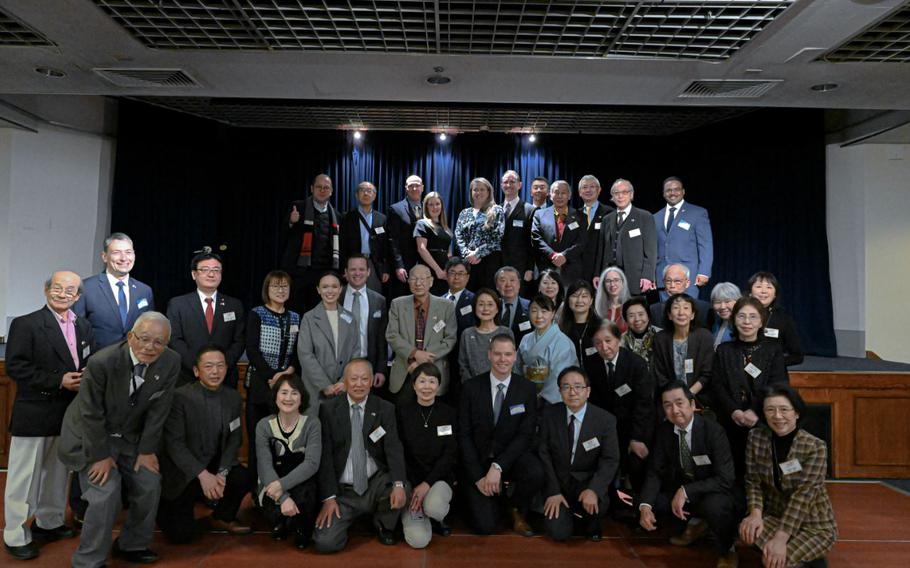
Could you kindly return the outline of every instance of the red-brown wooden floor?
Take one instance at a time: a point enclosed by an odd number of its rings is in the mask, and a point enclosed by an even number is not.
[[[567,544],[557,544],[543,537],[523,538],[505,531],[492,537],[475,537],[456,524],[455,534],[447,539],[436,536],[427,549],[416,551],[402,543],[392,547],[383,546],[362,530],[352,538],[347,550],[334,556],[319,556],[308,550],[299,553],[289,542],[271,542],[264,525],[254,524],[261,531],[246,537],[207,534],[193,544],[182,546],[169,546],[157,532],[153,548],[162,557],[159,566],[228,568],[234,566],[248,568],[273,568],[315,563],[320,567],[377,568],[397,566],[411,568],[534,566],[561,567],[598,565],[611,568],[644,567],[679,568],[713,566],[715,557],[708,543],[699,543],[688,548],[671,547],[664,536],[641,534],[611,520],[604,524],[604,540],[598,544],[575,538]],[[839,539],[828,560],[831,567],[904,567],[910,565],[910,497],[877,483],[833,483],[828,485],[839,526]],[[77,544],[76,538],[42,546],[40,557],[23,565],[31,568],[68,566],[70,556]],[[740,566],[745,568],[762,566],[758,554],[740,547]],[[0,566],[17,566],[16,561],[0,551]],[[108,566],[130,566],[114,560]],[[0,488],[5,484],[5,473],[0,473]],[[240,516],[250,514],[245,509]]]

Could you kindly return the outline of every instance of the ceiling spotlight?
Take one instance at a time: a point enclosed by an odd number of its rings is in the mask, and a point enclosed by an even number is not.
[[[47,67],[36,67],[34,70],[35,72],[48,78],[61,78],[66,77],[66,73],[63,71],[58,69]]]
[[[451,82],[451,78],[446,76],[442,75],[444,68],[440,66],[434,67],[435,74],[430,76],[426,78],[426,82],[432,85],[436,86],[443,85],[447,84]]]
[[[528,137],[528,141],[532,143],[536,142],[536,135],[532,133]]]
[[[440,132],[438,136],[439,141],[446,141],[448,137],[446,133],[444,132]]]
[[[829,92],[838,89],[839,85],[835,83],[824,83],[820,84],[813,85],[809,88],[815,92]]]
[[[353,134],[354,141],[355,140],[359,140],[362,138],[362,134],[361,131],[357,130],[355,130]]]

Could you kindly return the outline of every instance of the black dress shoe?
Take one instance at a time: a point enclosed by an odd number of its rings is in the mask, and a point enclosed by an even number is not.
[[[35,558],[39,555],[39,550],[37,546],[33,541],[24,545],[18,546],[9,546],[4,543],[7,553],[14,558],[20,560],[29,560]]]
[[[282,541],[286,539],[288,534],[288,530],[286,524],[282,522],[272,527],[270,533],[271,539],[278,541]]]
[[[61,525],[52,529],[45,529],[38,526],[34,520],[31,525],[31,531],[34,538],[47,542],[50,542],[66,538],[70,538],[75,536],[75,531],[70,527],[66,525]]]
[[[393,545],[397,543],[394,537],[394,532],[383,528],[379,528],[377,532],[377,536],[380,543],[384,545]]]
[[[451,528],[443,521],[439,521],[431,520],[431,525],[433,532],[441,536],[446,537],[451,536],[452,532]]]
[[[123,550],[119,547],[119,539],[114,541],[112,549],[113,556],[122,559],[127,562],[133,563],[148,564],[156,562],[159,558],[157,554],[150,549],[134,550],[129,551]]]
[[[295,530],[294,542],[296,547],[301,550],[306,549],[309,545],[311,541],[310,534],[308,530]]]

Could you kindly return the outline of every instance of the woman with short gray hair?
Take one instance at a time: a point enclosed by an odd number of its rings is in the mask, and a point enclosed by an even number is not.
[[[710,297],[713,309],[717,317],[714,321],[711,331],[714,336],[714,345],[715,351],[721,343],[733,341],[732,326],[730,319],[733,307],[736,302],[742,295],[741,291],[738,286],[730,282],[720,282],[712,289]]]

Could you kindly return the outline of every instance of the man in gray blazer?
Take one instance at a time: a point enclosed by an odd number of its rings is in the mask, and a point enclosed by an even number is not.
[[[418,264],[411,269],[408,281],[412,294],[394,299],[390,309],[386,338],[394,351],[394,360],[390,374],[389,391],[394,394],[402,393],[401,397],[415,396],[411,388],[402,389],[408,375],[417,365],[427,362],[435,363],[443,374],[438,394],[443,396],[448,390],[449,378],[447,356],[454,347],[457,340],[457,325],[454,303],[431,295],[430,290],[433,284],[433,278],[428,267]]]
[[[615,181],[611,187],[611,196],[617,210],[609,213],[602,220],[599,241],[599,249],[593,260],[596,264],[594,283],[595,289],[599,284],[599,276],[608,266],[617,266],[623,270],[627,278],[629,291],[634,296],[655,288],[655,274],[657,258],[657,239],[653,218],[648,211],[631,206],[634,195],[634,188],[630,182],[620,178]]]
[[[388,350],[385,333],[388,322],[387,303],[385,297],[367,286],[371,272],[368,259],[363,254],[351,254],[347,259],[345,269],[345,278],[348,284],[342,291],[339,303],[354,316],[359,332],[359,348],[357,356],[367,358],[373,366],[374,372],[373,388],[379,388],[385,384],[388,365]]]
[[[162,313],[150,311],[140,315],[125,341],[102,349],[90,359],[82,376],[79,393],[64,415],[58,456],[69,469],[78,472],[84,500],[88,502],[79,546],[72,558],[73,568],[102,566],[111,548],[112,528],[121,506],[121,483],[125,483],[131,507],[118,537],[113,544],[113,554],[130,562],[150,563],[157,560],[158,555],[149,549],[160,491],[159,465],[156,453],[159,449],[164,424],[170,409],[173,390],[180,371],[180,355],[167,347],[170,336],[170,324]]]

